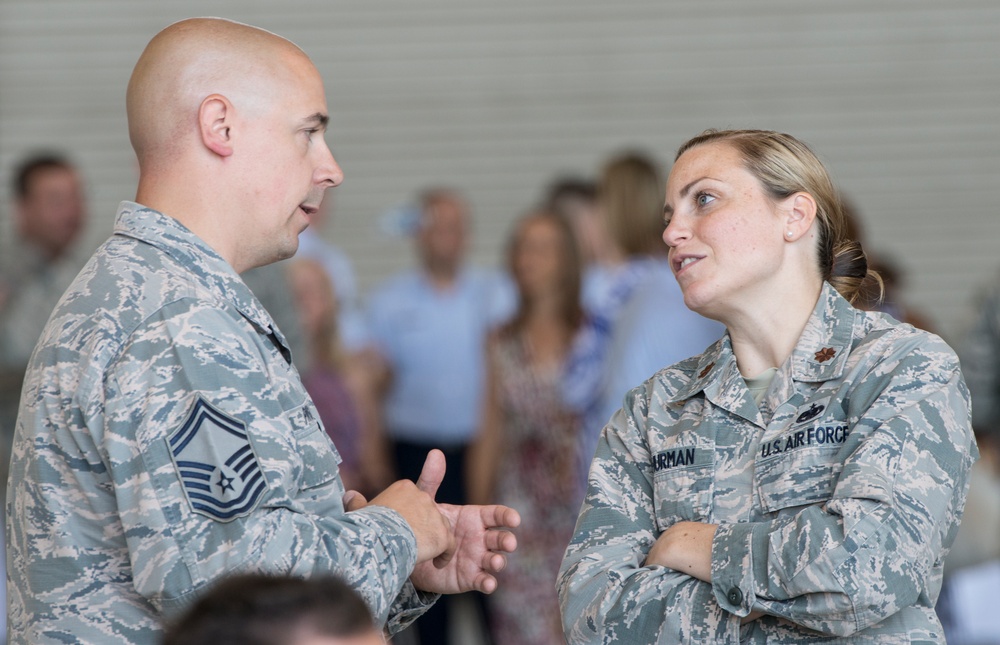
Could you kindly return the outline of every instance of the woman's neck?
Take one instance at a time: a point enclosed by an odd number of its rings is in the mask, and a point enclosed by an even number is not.
[[[821,284],[814,288],[788,291],[779,299],[735,313],[724,321],[729,332],[734,354],[741,373],[746,377],[753,377],[772,367],[780,367],[792,353],[814,309],[820,294]]]
[[[522,331],[531,348],[534,360],[538,362],[547,362],[561,360],[567,351],[569,330],[562,316],[562,302],[558,293],[552,293],[535,298],[524,320]]]

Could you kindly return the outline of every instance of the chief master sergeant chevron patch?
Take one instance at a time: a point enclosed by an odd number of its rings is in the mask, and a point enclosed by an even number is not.
[[[182,483],[185,494],[193,511],[219,521],[226,522],[247,515],[253,510],[267,486],[257,456],[247,435],[245,423],[221,411],[199,397],[190,413],[180,427],[167,438],[174,463]]]

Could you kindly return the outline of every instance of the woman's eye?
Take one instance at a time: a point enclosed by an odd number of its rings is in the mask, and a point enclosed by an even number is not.
[[[698,193],[695,198],[696,203],[699,207],[707,205],[716,199],[712,196],[705,193]]]

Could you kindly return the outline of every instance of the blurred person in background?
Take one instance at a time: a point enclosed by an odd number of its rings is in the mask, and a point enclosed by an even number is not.
[[[332,217],[334,197],[328,192],[307,229],[300,234],[296,259],[310,259],[319,263],[324,269],[336,295],[337,311],[337,329],[340,348],[345,358],[342,362],[348,387],[351,389],[361,426],[360,467],[365,485],[376,491],[392,482],[393,469],[382,426],[378,389],[379,380],[384,368],[369,331],[354,268],[350,258],[340,247],[322,236]]]
[[[595,182],[583,178],[563,177],[555,180],[548,188],[543,203],[545,208],[564,217],[572,226],[582,264],[581,301],[586,310],[592,310],[607,300],[607,292],[613,283],[612,279],[616,268],[620,265],[622,260],[617,246],[610,237],[598,206],[598,188]]]
[[[907,280],[907,272],[890,254],[867,251],[869,265],[872,271],[879,276],[879,280],[860,292],[855,304],[858,308],[886,313],[898,320],[932,333],[937,333],[931,318],[921,311],[907,303],[903,295]],[[843,204],[847,238],[857,241],[866,248],[870,248],[865,238],[862,218],[854,202],[848,199],[842,193],[841,200]]]
[[[938,610],[947,633],[949,645],[982,645],[1000,643],[1000,615],[994,608],[995,600],[1000,594],[1000,287],[994,284],[985,293],[979,304],[974,322],[958,346],[962,369],[972,400],[972,421],[982,458],[973,466],[965,516],[945,565],[946,575]]]
[[[27,157],[18,164],[12,181],[14,238],[0,259],[0,377],[0,424],[3,428],[3,447],[7,450],[16,414],[21,382],[31,353],[42,329],[59,299],[84,263],[75,246],[86,223],[86,210],[81,179],[75,166],[60,154],[43,153]]]
[[[498,276],[465,265],[469,233],[469,207],[465,199],[452,189],[433,189],[423,193],[415,243],[419,267],[399,274],[375,290],[369,301],[369,328],[375,345],[385,364],[380,390],[383,394],[382,417],[387,437],[391,444],[398,476],[416,480],[429,450],[438,448],[447,455],[448,469],[438,491],[437,501],[461,505],[467,499],[465,478],[468,447],[479,427],[485,376],[485,347],[488,334],[513,308]],[[451,599],[445,597],[415,623],[422,645],[446,645],[449,641],[448,628]]]
[[[622,260],[613,273],[603,301],[594,304],[590,314],[595,337],[604,338],[602,342],[585,344],[572,356],[566,396],[586,417],[581,459],[589,466],[602,427],[621,405],[625,393],[665,366],[700,353],[723,334],[723,325],[692,312],[686,305],[667,258],[667,248],[662,238],[663,228],[662,179],[654,161],[644,153],[628,152],[612,158],[604,165],[599,184],[598,203],[604,227],[609,233]],[[596,398],[591,389],[596,386]]]
[[[326,270],[317,260],[296,258],[287,264],[285,271],[303,329],[307,351],[304,359],[297,361],[303,384],[313,400],[325,429],[333,441],[341,458],[340,471],[346,489],[359,491],[367,495],[374,489],[364,481],[360,458],[362,427],[356,397],[349,383],[349,359],[342,347],[339,331],[338,299]]]
[[[77,168],[63,155],[54,153],[38,153],[26,157],[17,164],[12,180],[13,210],[13,240],[0,254],[0,499],[5,499],[11,448],[22,384],[31,353],[45,324],[59,299],[85,261],[76,246],[86,223],[87,215],[82,182]],[[6,589],[0,584],[0,606],[5,606]],[[0,550],[3,550],[3,530],[0,528]],[[0,554],[0,573],[4,570],[4,558]],[[2,629],[6,611],[0,620]],[[0,508],[0,519],[5,511]]]
[[[859,307],[888,314],[900,321],[929,332],[936,333],[935,326],[930,317],[917,308],[907,303],[903,295],[907,280],[907,274],[903,267],[898,264],[889,254],[874,252],[870,263],[872,268],[880,277],[882,281],[882,297],[868,302],[859,303]]]
[[[963,372],[975,404],[972,411],[973,426],[979,428],[988,436],[1000,436],[1000,282],[987,289],[980,301],[974,322],[959,346]]]
[[[344,582],[332,576],[320,576],[310,579],[252,574],[242,574],[223,579],[215,585],[176,621],[168,626],[161,645],[379,645],[385,642],[374,624],[370,611],[360,596]]]
[[[581,264],[572,228],[562,216],[540,210],[521,219],[515,226],[508,250],[508,266],[517,286],[519,305],[513,319],[491,335],[488,347],[488,375],[482,427],[472,452],[470,474],[472,501],[501,500],[518,508],[523,528],[519,535],[519,554],[501,574],[502,584],[489,600],[491,629],[496,645],[547,645],[561,641],[562,632],[554,583],[563,554],[571,536],[580,501],[576,492],[580,465],[577,454],[582,428],[581,417],[564,402],[562,384],[566,360],[573,345],[586,330],[580,298]]]
[[[338,318],[337,325],[341,344],[345,352],[352,354],[364,351],[369,348],[370,338],[353,265],[347,254],[336,245],[323,237],[323,232],[329,224],[332,214],[334,197],[330,193],[324,197],[319,209],[310,220],[310,226],[299,235],[299,249],[296,255],[297,259],[311,259],[319,262],[327,274],[337,296],[338,308]]]

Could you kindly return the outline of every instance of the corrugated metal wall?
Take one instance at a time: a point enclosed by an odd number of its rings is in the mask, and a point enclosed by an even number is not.
[[[863,213],[870,248],[890,253],[910,274],[907,294],[954,340],[971,306],[974,289],[997,274],[1000,258],[994,249],[1000,230],[1000,3],[974,0],[716,1],[663,0],[655,2],[394,0],[359,2],[331,0],[246,1],[0,0],[0,211],[6,221],[9,170],[17,157],[36,147],[65,147],[82,165],[89,187],[92,221],[87,243],[93,247],[108,234],[117,201],[133,196],[136,175],[124,119],[124,91],[133,63],[150,37],[169,22],[192,15],[222,15],[274,30],[298,43],[311,55],[326,78],[332,120],[329,141],[348,178],[336,192],[335,222],[328,232],[353,258],[365,287],[411,262],[407,243],[380,232],[379,216],[430,183],[463,188],[477,208],[476,262],[495,263],[511,219],[530,205],[553,175],[567,171],[593,175],[606,155],[626,147],[643,147],[667,163],[679,142],[707,127],[765,127],[789,131],[812,144]]]

